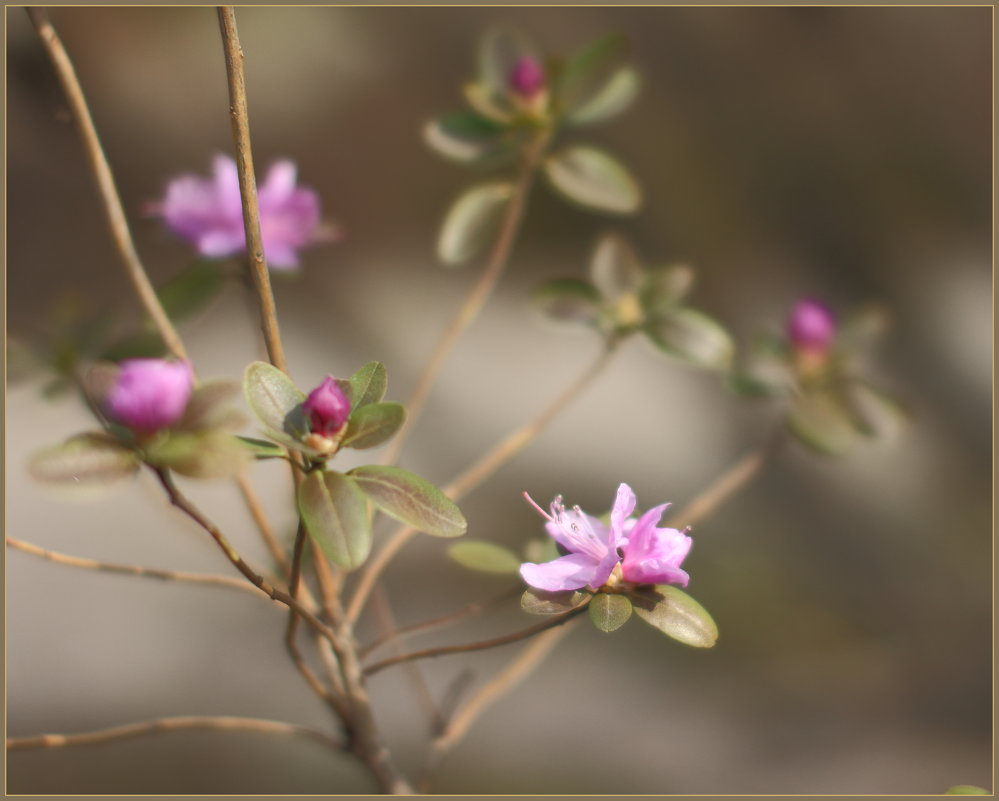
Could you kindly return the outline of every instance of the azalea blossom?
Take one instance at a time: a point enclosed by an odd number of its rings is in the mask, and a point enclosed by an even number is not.
[[[332,376],[327,376],[319,386],[312,390],[303,404],[303,408],[308,416],[311,426],[311,432],[325,437],[329,437],[337,433],[346,423],[351,410],[351,404]]]
[[[193,389],[193,372],[190,364],[184,361],[175,362],[149,358],[123,360],[114,384],[104,401],[105,411],[112,420],[136,431],[150,433],[171,426],[181,418],[185,411]]]
[[[237,165],[232,158],[220,154],[214,158],[212,177],[206,178],[191,174],[183,175],[169,182],[163,201],[150,206],[150,211],[163,217],[168,227],[195,246],[200,255],[209,258],[223,258],[244,252],[246,243]],[[258,190],[259,219],[265,257],[269,266],[279,270],[293,269],[299,265],[298,250],[335,237],[331,228],[321,226],[319,197],[313,190],[296,186],[297,169],[293,161],[284,160],[273,163]]]
[[[544,564],[523,563],[519,572],[529,585],[545,591],[562,591],[588,588],[595,591],[607,583],[658,584],[673,584],[686,587],[690,577],[680,566],[690,549],[693,541],[683,530],[656,527],[668,503],[654,507],[637,519],[631,517],[636,505],[635,495],[627,484],[622,483],[619,487],[608,525],[587,514],[578,505],[567,511],[560,495],[552,501],[550,515],[524,494],[546,519],[546,531],[569,553]]]
[[[810,299],[802,299],[795,304],[788,318],[786,326],[786,334],[789,342],[797,348],[806,350],[825,351],[831,344],[837,334],[837,324],[833,312],[823,303]]]

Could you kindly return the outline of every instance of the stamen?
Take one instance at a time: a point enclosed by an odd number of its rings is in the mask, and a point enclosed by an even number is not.
[[[546,519],[552,522],[553,518],[532,499],[526,491],[523,491],[523,497]],[[554,501],[553,504],[554,507]]]

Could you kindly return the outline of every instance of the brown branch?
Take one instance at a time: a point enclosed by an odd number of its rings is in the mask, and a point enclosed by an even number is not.
[[[296,724],[277,721],[249,718],[221,716],[181,716],[163,718],[77,734],[47,734],[34,737],[6,738],[7,751],[18,750],[93,745],[150,734],[199,729],[208,730],[245,731],[271,734],[302,735],[316,740],[333,749],[341,750],[343,745],[337,738],[320,730]]]
[[[161,305],[136,250],[111,170],[99,138],[83,92],[71,61],[45,10],[37,7],[26,10],[55,68],[57,75],[70,105],[94,175],[115,244],[121,256],[129,280],[167,348],[175,357],[187,360],[187,353],[180,338]]]
[[[6,541],[7,546],[62,565],[99,571],[152,578],[156,579],[219,586],[251,593],[258,597],[258,592],[246,582],[229,576],[192,573],[177,571],[156,569],[135,565],[105,562],[83,557],[77,557],[46,549],[28,542],[7,536]]]
[[[397,460],[408,435],[422,411],[436,378],[460,336],[476,317],[488,299],[504,270],[517,235],[539,162],[551,135],[549,130],[543,128],[526,147],[511,198],[506,208],[494,246],[483,273],[439,339],[414,389],[406,403],[406,420],[384,456],[383,464],[392,464]]]
[[[246,237],[248,261],[260,307],[261,326],[270,361],[276,368],[288,373],[277,320],[277,312],[264,252],[260,227],[257,188],[251,150],[244,68],[244,57],[237,33],[234,7],[222,6],[217,9],[224,50],[230,106],[230,116],[236,155]]]
[[[555,616],[536,625],[496,638],[464,644],[431,648],[399,655],[382,660],[365,668],[364,673],[368,677],[388,667],[410,661],[440,656],[488,649],[519,641],[553,628],[562,624],[586,610],[588,603],[561,615]]]

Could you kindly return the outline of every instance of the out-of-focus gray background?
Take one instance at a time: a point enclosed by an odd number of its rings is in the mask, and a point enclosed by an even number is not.
[[[582,274],[591,244],[602,229],[623,230],[652,262],[684,260],[699,268],[693,303],[725,322],[742,341],[766,324],[779,324],[796,296],[819,295],[841,311],[874,300],[891,309],[894,326],[878,357],[879,377],[911,406],[914,423],[896,445],[865,447],[838,461],[790,447],[746,490],[697,528],[689,591],[715,614],[722,638],[706,653],[676,644],[635,620],[612,636],[581,626],[523,685],[485,716],[444,766],[436,790],[463,793],[937,793],[958,782],[992,786],[991,703],[991,11],[986,8],[246,8],[239,11],[258,173],[273,159],[290,155],[348,235],[343,243],[310,251],[300,276],[275,285],[293,376],[304,387],[377,358],[389,367],[391,399],[404,399],[441,329],[481,267],[444,271],[434,260],[435,229],[450,199],[474,177],[428,152],[418,133],[429,116],[458,107],[480,34],[493,23],[514,25],[563,54],[611,29],[627,33],[646,86],[631,112],[587,136],[618,153],[640,176],[648,200],[638,217],[614,221],[567,207],[539,185],[506,279],[449,363],[402,463],[441,484],[553,397],[593,358],[597,343],[541,326],[526,304],[531,287],[550,276]],[[10,551],[6,568],[8,735],[80,731],[166,715],[231,713],[325,725],[330,721],[284,656],[281,611],[237,593],[79,571]],[[730,396],[717,379],[663,359],[637,341],[532,447],[462,503],[473,536],[517,546],[543,531],[522,490],[545,502],[557,492],[599,514],[627,480],[644,508],[669,499],[680,507],[758,441],[773,412]],[[149,270],[161,282],[189,263],[189,249],[139,213],[179,171],[207,172],[213,153],[232,151],[216,13],[210,8],[62,9],[51,14],[77,66]],[[16,335],[43,324],[52,301],[65,292],[135,315],[63,97],[22,10],[8,9],[7,326]],[[168,735],[76,750],[12,753],[6,789],[14,793],[352,793],[373,789],[357,766],[308,742],[245,734]],[[72,554],[176,569],[227,572],[230,567],[203,534],[170,510],[149,476],[98,498],[68,499],[27,479],[24,462],[33,449],[88,427],[87,415],[73,402],[43,403],[36,380],[7,388],[7,531],[11,535]],[[503,580],[469,575],[442,558],[444,542],[423,538],[409,547],[388,574],[401,622],[420,620],[504,589]],[[244,298],[236,288],[182,330],[202,375],[237,377],[260,350]],[[381,718],[405,768],[419,767],[425,725],[401,670],[373,678]],[[267,561],[233,489],[226,482],[184,485],[256,564]],[[515,647],[425,664],[438,698],[467,664],[479,683],[515,653]],[[279,526],[292,527],[286,470],[265,463],[252,474]],[[476,638],[534,622],[515,609],[425,642]]]

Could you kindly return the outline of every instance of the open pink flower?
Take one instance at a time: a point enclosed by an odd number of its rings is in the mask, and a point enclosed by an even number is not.
[[[222,154],[214,158],[212,176],[208,179],[190,174],[181,176],[169,182],[163,202],[150,205],[151,212],[162,216],[173,231],[193,244],[201,255],[210,258],[223,258],[245,251],[245,235],[237,167],[234,160]],[[321,226],[319,197],[314,191],[296,186],[297,168],[293,162],[284,159],[272,165],[258,191],[260,223],[265,258],[270,267],[280,270],[293,269],[299,265],[298,250],[334,238],[330,230]]]
[[[105,411],[112,420],[136,431],[150,433],[170,426],[177,422],[185,411],[193,389],[193,374],[190,364],[182,361],[174,362],[158,359],[130,359],[122,362],[114,384],[104,401]]]
[[[566,511],[560,495],[551,503],[551,516],[534,504],[547,520],[546,530],[569,554],[544,564],[524,563],[520,569],[521,575],[530,586],[547,591],[563,591],[584,588],[596,590],[609,581],[619,563],[621,580],[637,584],[671,583],[686,586],[690,577],[680,567],[693,542],[684,532],[669,528],[657,528],[657,524],[669,503],[654,507],[636,520],[630,517],[636,506],[635,494],[627,484],[622,483],[619,487],[608,525],[582,511],[578,506]]]

